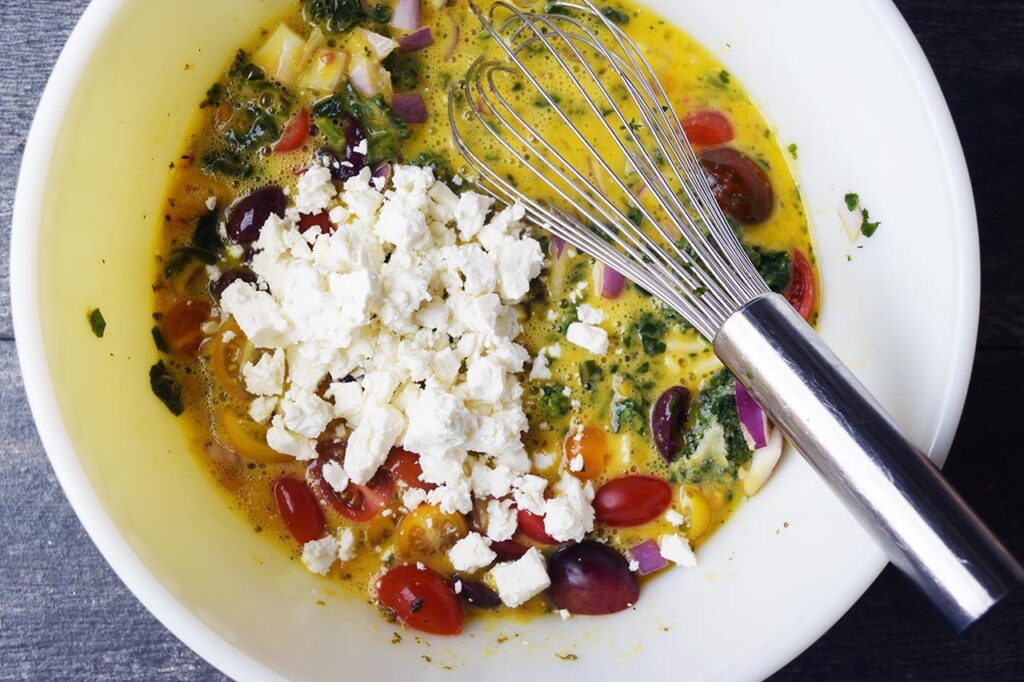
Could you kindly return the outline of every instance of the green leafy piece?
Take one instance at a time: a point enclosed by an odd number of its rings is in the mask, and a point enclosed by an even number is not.
[[[787,148],[787,149],[793,160],[798,160],[798,146],[794,143],[790,143]]]
[[[435,178],[439,179],[446,182],[453,176],[447,160],[435,152],[425,151],[410,159],[409,164],[425,168],[428,167],[432,168]]]
[[[558,2],[547,2],[544,8],[544,12],[547,14],[558,14],[563,15],[568,14],[568,9],[562,5]]]
[[[860,228],[861,233],[866,237],[869,238],[874,234],[880,225],[880,221],[872,222],[870,220],[869,210],[863,207],[861,210],[862,220]]]
[[[393,87],[397,93],[414,90],[419,86],[421,67],[419,58],[414,55],[404,55],[393,51],[382,63],[386,70],[390,73]]]
[[[623,12],[609,6],[607,6],[601,9],[601,14],[614,23],[621,25],[625,25],[629,23],[630,18],[629,15]]]
[[[378,3],[368,9],[366,13],[366,17],[368,21],[379,24],[387,24],[391,19],[393,15],[392,8],[386,5]]]
[[[579,375],[581,384],[585,390],[590,391],[594,389],[597,383],[601,381],[604,377],[604,370],[593,360],[588,359],[580,363],[578,367]]]
[[[611,429],[615,434],[624,428],[631,430],[640,435],[644,435],[646,431],[645,407],[643,403],[631,398],[615,401],[611,407]]]
[[[780,293],[784,292],[791,282],[792,276],[792,259],[788,252],[767,249],[759,246],[745,245],[747,254],[754,266],[773,292]]]
[[[848,210],[852,212],[858,208],[860,199],[858,193],[847,193],[844,197],[844,201],[846,206]]]
[[[359,0],[304,0],[303,5],[304,16],[309,21],[318,25],[327,33],[339,33],[347,31],[366,20],[367,14]]]
[[[97,338],[102,338],[104,335],[106,327],[106,322],[100,310],[97,308],[89,310],[87,317],[92,331]]]
[[[218,150],[208,152],[202,155],[200,162],[202,169],[212,174],[235,178],[247,178],[253,173],[253,166],[244,160],[240,154],[231,150]]]
[[[224,91],[224,86],[219,83],[214,83],[208,90],[203,101],[200,104],[200,108],[204,108],[212,106],[216,106],[221,102]]]
[[[720,82],[727,85],[731,82],[731,76],[729,72],[725,70],[719,71],[718,77]]]
[[[236,147],[245,150],[250,150],[271,144],[278,139],[280,132],[278,125],[273,116],[263,108],[250,103],[234,112],[224,127],[224,135],[229,142]]]
[[[158,324],[152,328],[151,332],[154,344],[159,352],[166,353],[170,352],[170,349],[166,342]]]
[[[553,419],[563,416],[569,413],[571,406],[570,399],[564,394],[565,386],[557,382],[550,382],[541,386],[540,405],[546,416]]]
[[[361,124],[368,143],[367,163],[373,165],[395,159],[398,154],[400,143],[411,135],[409,129],[403,120],[389,107],[381,93],[358,103],[353,112],[356,119]]]
[[[184,406],[181,387],[177,380],[162,360],[152,366],[149,373],[151,388],[153,392],[167,407],[176,417],[184,413]]]
[[[752,454],[748,447],[741,431],[735,396],[735,380],[729,371],[724,369],[712,376],[698,396],[691,410],[692,421],[684,440],[684,456],[681,460],[682,466],[699,451],[704,439],[714,427],[721,427],[725,447],[723,455],[729,466],[733,469],[747,462]],[[713,473],[712,465],[702,462],[708,468],[689,474],[703,477]]]
[[[656,356],[662,353],[667,349],[663,339],[666,333],[666,325],[664,320],[649,312],[645,312],[641,314],[639,319],[635,326],[643,348],[645,352],[648,356]]]
[[[198,220],[190,244],[178,248],[173,251],[165,264],[164,273],[167,278],[181,272],[194,258],[208,265],[213,265],[220,259],[223,243],[219,235],[217,213],[210,210]]]

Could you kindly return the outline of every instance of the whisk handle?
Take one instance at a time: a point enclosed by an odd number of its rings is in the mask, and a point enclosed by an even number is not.
[[[974,622],[1024,580],[1024,570],[943,478],[940,472],[907,438],[882,407],[805,322],[780,295],[772,294],[757,298],[725,321],[714,340],[714,351],[785,434],[887,552],[890,560],[912,578],[958,633]]]

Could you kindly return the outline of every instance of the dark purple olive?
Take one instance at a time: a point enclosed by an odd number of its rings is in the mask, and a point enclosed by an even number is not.
[[[682,446],[682,432],[688,416],[690,397],[690,391],[685,386],[674,386],[665,391],[657,400],[652,408],[651,415],[651,428],[654,441],[659,452],[666,461],[671,463],[677,455]]]
[[[742,223],[760,223],[767,219],[771,213],[774,203],[774,196],[770,181],[760,166],[743,153],[728,147],[719,147],[705,151],[700,154],[700,162],[717,202],[724,213]]]
[[[606,545],[593,541],[586,541],[558,550],[548,561],[548,571],[551,581],[547,594],[556,609],[565,609],[574,614],[589,615],[601,615],[621,611],[635,605],[639,596],[639,585],[636,576],[629,568],[627,560],[619,553]]]
[[[501,605],[501,600],[497,593],[482,582],[474,581],[465,579],[454,573],[451,577],[451,582],[453,587],[464,601],[480,608],[495,608]]]
[[[210,292],[215,301],[219,302],[225,289],[236,281],[243,281],[251,284],[255,284],[257,280],[255,273],[245,270],[231,270],[223,273],[219,279],[210,283]]]
[[[256,241],[264,224],[272,213],[283,218],[287,204],[287,199],[280,187],[272,185],[260,189],[248,195],[237,202],[229,209],[227,220],[227,233],[230,239],[239,244],[248,244]]]
[[[330,170],[333,180],[344,181],[358,174],[367,164],[366,154],[355,150],[365,139],[362,130],[355,120],[350,117],[344,117],[338,126],[345,138],[344,149],[335,149],[329,148],[322,150],[321,155],[326,158],[326,164]]]

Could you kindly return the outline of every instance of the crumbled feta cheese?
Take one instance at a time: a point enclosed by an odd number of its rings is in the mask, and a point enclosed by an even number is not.
[[[330,169],[320,165],[312,165],[299,178],[297,184],[297,194],[295,198],[296,209],[303,214],[317,214],[327,209],[331,201],[337,193],[332,180]]]
[[[664,516],[666,521],[672,525],[678,527],[684,525],[685,519],[680,513],[673,509],[669,509]]]
[[[337,554],[339,561],[344,562],[352,560],[356,555],[356,545],[354,533],[350,528],[345,528],[338,537],[338,547]]]
[[[253,400],[250,405],[249,414],[254,421],[261,424],[265,423],[273,414],[279,402],[279,398],[275,396],[260,396]]]
[[[544,509],[544,523],[545,531],[558,541],[581,541],[586,533],[593,529],[594,519],[594,511],[591,505],[594,497],[593,487],[589,481],[584,485],[574,476],[564,473],[557,487],[558,495],[546,501]]]
[[[280,402],[280,412],[284,419],[284,424],[289,430],[309,438],[317,438],[324,430],[333,417],[333,409],[330,403],[323,400],[313,391],[293,385]]]
[[[582,455],[576,455],[568,460],[568,464],[570,471],[575,472],[579,472],[583,470],[583,460]]]
[[[673,562],[680,566],[688,568],[694,568],[697,564],[697,559],[686,538],[678,534],[672,534],[670,535],[664,535],[659,538],[659,550],[663,558]]]
[[[507,606],[514,608],[521,605],[550,586],[550,579],[547,572],[544,558],[534,546],[519,559],[513,562],[500,563],[491,569],[490,573],[502,601]]]
[[[493,199],[473,191],[466,191],[459,198],[459,202],[455,210],[455,219],[462,241],[469,241],[473,239],[483,226],[488,212],[494,201]]]
[[[544,494],[548,484],[547,480],[539,476],[528,474],[517,479],[514,485],[514,497],[517,507],[538,515],[543,515],[545,511],[545,501]]]
[[[496,554],[489,546],[489,541],[476,532],[471,532],[461,539],[449,550],[448,555],[453,567],[458,571],[473,572],[489,565],[495,560]]]
[[[563,622],[569,620],[572,614],[566,609],[561,609],[557,611],[557,612]]]
[[[345,470],[352,482],[362,485],[369,481],[384,462],[405,426],[405,420],[401,413],[392,407],[379,405],[369,405],[364,408],[359,425],[353,432],[349,439],[344,464]]]
[[[640,567],[639,561],[634,560],[629,560],[628,567],[631,572],[638,572]]]
[[[609,343],[607,332],[599,327],[579,322],[574,322],[569,325],[566,335],[566,339],[570,342],[587,350],[596,355],[602,355],[607,352]]]
[[[330,460],[323,464],[321,472],[323,478],[334,491],[339,494],[345,491],[349,483],[349,478],[344,469],[336,460]]]
[[[294,457],[299,460],[311,460],[317,457],[315,439],[304,437],[291,431],[285,426],[283,416],[275,415],[267,432],[267,441],[269,446],[276,451]]]
[[[598,325],[605,321],[606,317],[604,312],[589,305],[584,303],[577,306],[577,317],[580,322],[593,325]]]
[[[533,363],[529,376],[530,380],[546,380],[551,378],[552,376],[551,372],[548,366],[548,360],[544,355],[538,354]]]
[[[511,500],[490,499],[487,505],[487,523],[486,534],[491,540],[500,541],[511,539],[518,527],[517,513]]]
[[[402,495],[402,505],[411,511],[427,501],[427,491],[420,488],[409,488]]]
[[[302,554],[302,561],[311,572],[324,576],[330,569],[338,555],[338,541],[332,536],[328,535],[318,540],[308,541],[303,545]]]

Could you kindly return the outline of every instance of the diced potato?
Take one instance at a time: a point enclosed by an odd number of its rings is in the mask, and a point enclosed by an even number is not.
[[[263,70],[267,76],[286,86],[294,86],[302,68],[302,58],[305,51],[306,41],[285,24],[280,24],[267,41],[252,57],[252,62]]]
[[[370,97],[379,93],[384,94],[385,98],[390,98],[392,88],[390,74],[379,62],[363,55],[356,55],[351,58],[349,69],[349,79],[352,85],[361,96]]]
[[[349,55],[345,51],[324,48],[315,52],[299,78],[298,83],[300,88],[319,91],[335,91],[348,75]]]

